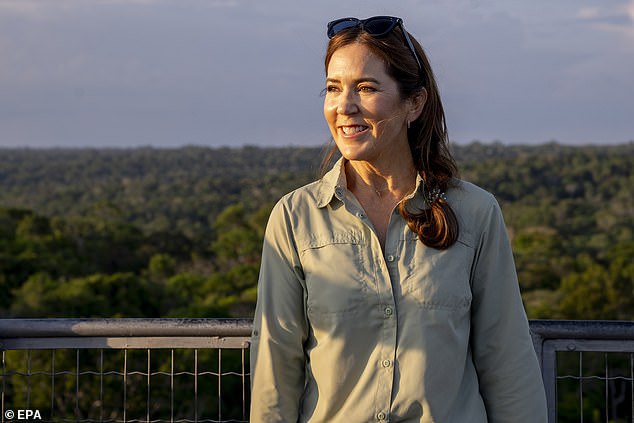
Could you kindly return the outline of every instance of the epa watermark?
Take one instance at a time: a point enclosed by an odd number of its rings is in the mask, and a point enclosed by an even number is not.
[[[16,410],[6,410],[4,413],[4,417],[8,420],[18,420],[16,421],[25,420],[40,420],[42,419],[40,411],[36,409],[35,410],[29,409],[20,409]]]

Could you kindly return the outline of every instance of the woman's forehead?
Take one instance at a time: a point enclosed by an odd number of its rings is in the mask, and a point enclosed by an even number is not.
[[[341,47],[334,52],[331,57],[329,62],[327,72],[329,78],[339,74],[343,75],[354,74],[365,74],[376,77],[383,75],[387,76],[385,64],[371,49],[364,45],[359,43],[355,43]]]

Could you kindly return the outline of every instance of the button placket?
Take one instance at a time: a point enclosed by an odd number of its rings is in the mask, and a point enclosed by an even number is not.
[[[395,234],[390,232],[393,224],[389,224],[385,247],[385,251],[388,251],[392,254],[382,254],[382,249],[377,243],[375,251],[377,252],[374,259],[377,284],[381,304],[379,309],[383,315],[383,323],[380,336],[381,342],[380,354],[376,365],[379,370],[377,381],[377,393],[374,412],[376,421],[383,423],[390,421],[389,414],[391,407],[391,400],[393,395],[395,371],[394,362],[390,359],[396,356],[396,342],[398,321],[396,305],[391,282],[397,277],[395,265],[396,259],[396,251],[394,243]]]
[[[381,369],[378,375],[377,382],[377,398],[375,411],[377,420],[385,422],[389,420],[388,415],[391,405],[391,400],[393,391],[394,375],[394,367],[393,362],[390,358],[395,356],[397,327],[396,314],[396,310],[393,305],[388,303],[383,305],[382,309],[384,318],[381,336],[381,342],[383,346],[381,350],[378,362],[378,369]],[[382,412],[383,418],[380,417]]]

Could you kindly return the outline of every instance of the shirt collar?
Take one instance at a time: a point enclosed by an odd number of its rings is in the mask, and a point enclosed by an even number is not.
[[[343,201],[347,187],[347,184],[344,167],[345,160],[342,156],[322,178],[317,199],[317,206],[320,208],[324,207],[332,201],[335,196],[338,200]]]
[[[347,188],[347,184],[344,165],[346,160],[343,157],[338,160],[328,172],[322,177],[319,191],[317,197],[317,207],[322,208],[329,204],[335,198],[343,202]],[[418,173],[416,183],[416,189],[404,199],[408,200],[408,208],[413,212],[420,211],[429,207],[425,199],[425,185],[422,177]]]
[[[417,174],[416,187],[414,191],[404,199],[408,200],[407,207],[410,212],[418,212],[425,209],[430,208],[426,200],[425,187],[424,181],[420,174]]]

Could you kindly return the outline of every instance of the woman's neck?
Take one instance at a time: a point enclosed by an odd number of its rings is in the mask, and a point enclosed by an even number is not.
[[[410,193],[415,187],[417,173],[410,155],[407,160],[395,161],[382,165],[378,165],[364,161],[347,161],[345,167],[348,189],[353,192],[364,191],[372,193],[378,197],[383,197],[388,196],[401,198]]]

